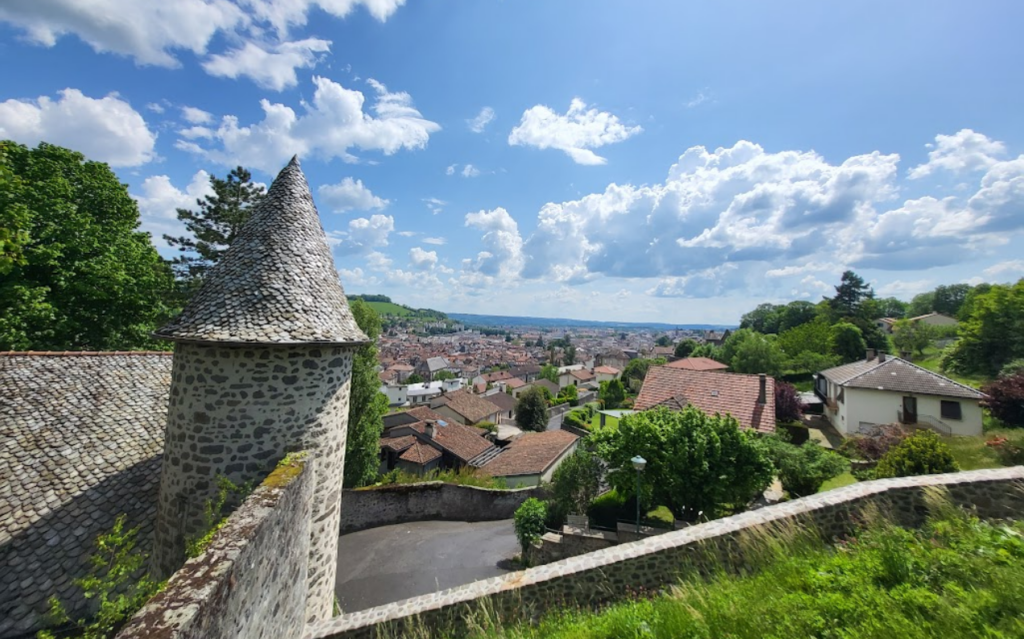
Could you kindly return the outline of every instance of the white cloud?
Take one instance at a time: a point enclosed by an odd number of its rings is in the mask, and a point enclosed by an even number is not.
[[[34,101],[8,100],[0,104],[0,139],[9,138],[27,145],[34,145],[42,141],[67,147],[83,153],[88,159],[106,162],[114,167],[137,166],[154,159],[156,135],[148,127],[143,117],[115,93],[96,99],[85,96],[79,90],[68,88],[60,92],[60,98],[56,101],[44,95]]]
[[[416,269],[421,270],[431,270],[438,264],[438,257],[436,251],[427,251],[419,247],[413,247],[409,253],[411,262]]]
[[[311,68],[315,66],[322,56],[330,51],[331,41],[315,38],[309,38],[298,41],[284,42],[277,44],[266,44],[249,41],[222,54],[211,55],[201,66],[211,75],[220,77],[237,78],[243,76],[252,79],[258,86],[272,90],[279,91],[296,86],[298,82],[296,69]]]
[[[694,272],[684,276],[664,278],[660,279],[655,286],[645,292],[655,297],[673,297],[702,298],[717,297],[728,293],[740,287],[744,275],[736,263],[727,263],[718,266]]]
[[[433,245],[444,245],[448,242],[444,237],[427,237],[423,239],[423,243]]]
[[[463,270],[469,277],[464,279],[464,283],[471,286],[490,285],[496,277],[505,282],[516,279],[523,266],[523,241],[520,235],[517,224],[504,208],[499,207],[491,211],[483,210],[465,215],[465,226],[484,231],[481,242],[485,250],[479,252],[475,258],[463,260]]]
[[[611,113],[590,109],[580,98],[574,98],[566,115],[559,115],[545,105],[537,105],[525,111],[519,125],[512,130],[508,139],[508,144],[531,146],[542,149],[552,148],[564,151],[578,164],[591,165],[605,164],[607,160],[589,149],[623,141],[643,130],[640,126],[629,127],[624,125]]]
[[[987,277],[994,279],[1000,278],[1017,277],[1024,274],[1024,260],[1013,260],[1003,261],[985,269],[983,272]]]
[[[153,102],[155,103],[149,103],[145,106],[149,110],[162,115],[165,111],[165,107],[163,105]]]
[[[494,119],[495,115],[494,109],[488,106],[484,106],[481,110],[479,114],[474,118],[467,120],[467,124],[470,130],[475,133],[482,133],[490,122]]]
[[[877,202],[891,198],[898,157],[876,153],[854,157],[834,166],[813,152],[786,151],[772,154],[752,142],[742,142],[710,152],[703,147],[690,147],[670,169],[665,183],[640,187],[612,184],[603,191],[574,201],[547,204],[540,210],[537,228],[526,244],[525,277],[578,282],[595,275],[622,277],[680,277],[730,261],[796,261],[841,243],[836,233]]]
[[[383,255],[372,249],[387,246],[389,234],[394,231],[394,217],[376,214],[368,218],[356,218],[349,221],[347,231],[333,232],[329,236],[339,255],[350,255],[363,254],[368,255],[379,264]]]
[[[936,135],[934,149],[929,154],[928,162],[910,169],[908,175],[910,179],[918,179],[929,175],[938,170],[948,171],[955,174],[972,171],[989,169],[999,161],[1006,153],[1005,145],[1001,142],[992,140],[986,136],[969,129],[963,129],[953,135]]]
[[[480,171],[475,167],[471,164],[466,164],[461,172],[461,176],[470,178],[472,177],[476,177],[480,175]]]
[[[457,164],[452,164],[447,167],[445,171],[446,175],[450,176],[454,175],[454,174],[456,170]]]
[[[321,185],[318,189],[319,197],[335,212],[342,212],[352,210],[384,209],[390,201],[375,195],[358,180],[346,176],[340,183],[328,185]]]
[[[164,233],[177,238],[185,234],[185,225],[177,219],[177,208],[197,210],[197,200],[213,194],[209,179],[209,174],[201,170],[194,174],[189,184],[182,191],[175,187],[168,176],[164,175],[151,176],[145,179],[139,187],[139,193],[133,193],[132,197],[138,202],[141,218],[141,230],[151,233],[155,245],[159,248],[170,247],[163,238]]]
[[[685,106],[688,108],[694,108],[702,104],[714,101],[714,95],[707,89],[702,89],[692,98],[686,102]]]
[[[373,276],[368,276],[361,267],[356,267],[352,269],[338,269],[339,278],[344,286],[352,285],[353,286],[375,286],[380,283],[379,279]]]
[[[396,234],[403,237],[413,237],[419,234],[418,232],[414,231],[400,231]]]
[[[433,215],[438,215],[443,211],[443,207],[448,203],[437,198],[429,197],[431,198],[424,198],[422,201],[426,203],[428,209],[432,212]]]
[[[364,6],[373,17],[383,22],[404,4],[405,0],[175,0],[162,2],[154,0],[5,0],[0,6],[0,20],[16,25],[35,43],[52,48],[63,35],[74,34],[98,52],[108,52],[132,57],[138,64],[179,67],[178,53],[186,51],[202,57],[217,36],[228,42],[246,42],[241,47],[224,54],[216,54],[208,62],[208,71],[221,75],[249,75],[266,86],[285,85],[296,67],[309,66],[305,56],[317,51],[304,42],[287,42],[289,28],[305,25],[311,11],[318,9],[342,19],[357,7]],[[257,57],[274,69],[263,69],[256,64]],[[266,55],[262,57],[250,47],[261,49]],[[269,42],[270,33],[277,35],[273,43]]]
[[[213,115],[205,110],[189,106],[182,106],[181,109],[183,119],[189,123],[197,125],[208,124],[213,121]]]
[[[219,146],[210,147],[179,140],[178,148],[200,154],[212,161],[228,166],[240,164],[275,173],[294,153],[303,156],[315,155],[326,160],[336,158],[355,161],[348,149],[355,148],[391,155],[402,149],[419,149],[425,147],[431,134],[440,130],[440,126],[425,119],[414,107],[410,96],[403,92],[389,92],[384,85],[370,80],[376,94],[375,101],[369,109],[376,117],[364,110],[366,98],[362,92],[346,88],[326,78],[315,76],[313,82],[316,88],[311,103],[303,103],[304,112],[298,115],[290,106],[265,100],[260,101],[265,117],[256,124],[241,127],[236,116],[225,116],[213,135]]]
[[[177,135],[189,140],[212,138],[214,135],[214,131],[208,127],[202,126],[192,126],[179,130]]]
[[[934,281],[929,279],[925,279],[906,281],[898,279],[878,287],[875,293],[881,297],[894,297],[907,300],[920,293],[933,289],[936,285]]]

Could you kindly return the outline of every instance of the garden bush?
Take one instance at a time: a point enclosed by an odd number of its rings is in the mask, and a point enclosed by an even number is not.
[[[540,539],[545,531],[545,522],[547,514],[547,508],[545,502],[532,497],[524,501],[514,514],[514,528],[516,536],[522,549],[524,561],[532,543]]]
[[[773,462],[784,490],[793,497],[801,497],[817,493],[823,483],[847,471],[849,464],[843,457],[832,451],[822,448],[817,441],[811,440],[799,446],[788,443],[777,436],[770,436],[765,438]]]
[[[1024,373],[1018,373],[1005,377],[1001,377],[985,386],[980,390],[987,396],[980,401],[982,407],[988,409],[992,416],[1004,423],[1007,427],[1016,428],[1024,427]]]
[[[958,471],[959,467],[950,449],[934,432],[921,430],[912,435],[890,449],[879,461],[874,473],[875,478],[899,477],[916,475],[935,474]]]

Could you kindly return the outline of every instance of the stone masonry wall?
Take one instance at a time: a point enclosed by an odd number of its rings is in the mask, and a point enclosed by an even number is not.
[[[153,555],[157,575],[168,576],[184,562],[184,539],[203,529],[203,505],[217,493],[216,476],[221,473],[237,484],[258,479],[289,451],[308,450],[318,461],[309,562],[309,597],[308,620],[329,618],[332,612],[352,356],[351,347],[304,345],[249,346],[179,343],[175,347]]]
[[[344,491],[341,513],[341,530],[343,534],[376,527],[415,521],[432,520],[467,521],[489,521],[511,518],[518,507],[529,497],[543,497],[543,489],[536,487],[511,490],[498,490],[433,482],[425,482],[417,484],[383,486],[374,488]]]
[[[490,615],[500,621],[538,617],[548,610],[570,604],[588,609],[622,599],[629,588],[655,591],[677,582],[689,567],[702,567],[709,558],[735,569],[744,565],[744,538],[751,539],[751,532],[789,526],[816,526],[826,541],[853,533],[865,511],[873,509],[889,513],[904,526],[918,526],[925,520],[931,496],[943,496],[954,504],[974,509],[982,518],[1019,518],[1024,512],[1024,466],[939,475],[899,478],[865,482],[633,542],[440,592],[346,615],[332,620],[311,624],[306,629],[305,639],[348,639],[403,635],[421,626],[458,635],[466,617],[480,613],[485,603]]]
[[[279,465],[229,518],[200,556],[190,560],[172,576],[165,590],[153,598],[117,635],[118,639],[171,639],[284,638],[300,636],[305,623],[310,526],[318,464],[311,458]]]

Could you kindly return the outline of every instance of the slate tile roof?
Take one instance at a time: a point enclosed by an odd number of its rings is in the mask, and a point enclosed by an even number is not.
[[[437,408],[441,406],[447,406],[452,410],[465,418],[466,422],[473,423],[484,420],[492,416],[498,411],[494,405],[486,400],[463,389],[439,397],[431,402],[431,408]]]
[[[494,476],[508,476],[542,474],[571,446],[578,440],[578,436],[562,429],[538,433],[525,433],[512,441],[499,455],[481,468],[482,472]]]
[[[71,597],[78,592],[70,581],[85,574],[96,536],[111,529],[118,514],[126,513],[128,527],[142,526],[137,539],[140,551],[149,552],[158,490],[172,358],[170,353],[0,353],[0,566],[0,637],[44,628],[48,596],[56,595],[69,602],[72,615],[82,611],[82,600]]]
[[[671,362],[665,365],[671,368],[700,371],[724,370],[729,369],[727,365],[712,359],[703,357],[688,357]]]
[[[775,432],[774,378],[766,377],[766,404],[757,404],[760,383],[758,375],[748,375],[709,371],[697,371],[660,366],[654,366],[649,369],[640,392],[634,403],[634,409],[640,411],[664,404],[673,409],[679,409],[683,404],[688,403],[708,414],[731,414],[741,426],[763,432]]]
[[[380,446],[391,450],[395,452],[400,452],[406,450],[417,441],[415,436],[411,435],[392,438],[384,438],[380,439]]]
[[[265,198],[256,208],[218,264],[209,272],[202,286],[178,317],[155,333],[169,340],[250,343],[366,343],[367,337],[358,327],[350,310],[306,180],[294,157],[273,182]]]
[[[517,399],[506,393],[501,392],[490,395],[483,396],[483,399],[495,405],[497,409],[503,412],[509,412],[515,410],[517,403]]]
[[[557,395],[560,389],[558,384],[554,383],[549,380],[545,379],[539,379],[529,384],[537,387],[543,387],[547,389],[551,393],[553,397]]]
[[[434,442],[457,457],[465,463],[494,446],[490,441],[484,438],[480,429],[445,420],[441,420],[448,424],[444,426],[435,423],[434,434]],[[419,422],[410,426],[411,428],[425,437],[427,422]]]
[[[984,397],[983,393],[900,358],[886,355],[883,362],[876,358],[869,360],[862,360],[823,371],[818,373],[835,383],[846,387],[870,389],[979,400]]]

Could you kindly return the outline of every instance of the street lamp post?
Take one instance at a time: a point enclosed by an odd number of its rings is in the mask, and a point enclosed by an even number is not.
[[[638,536],[640,532],[640,476],[646,465],[646,460],[638,455],[631,459],[631,461],[637,472],[636,489],[636,532]]]

